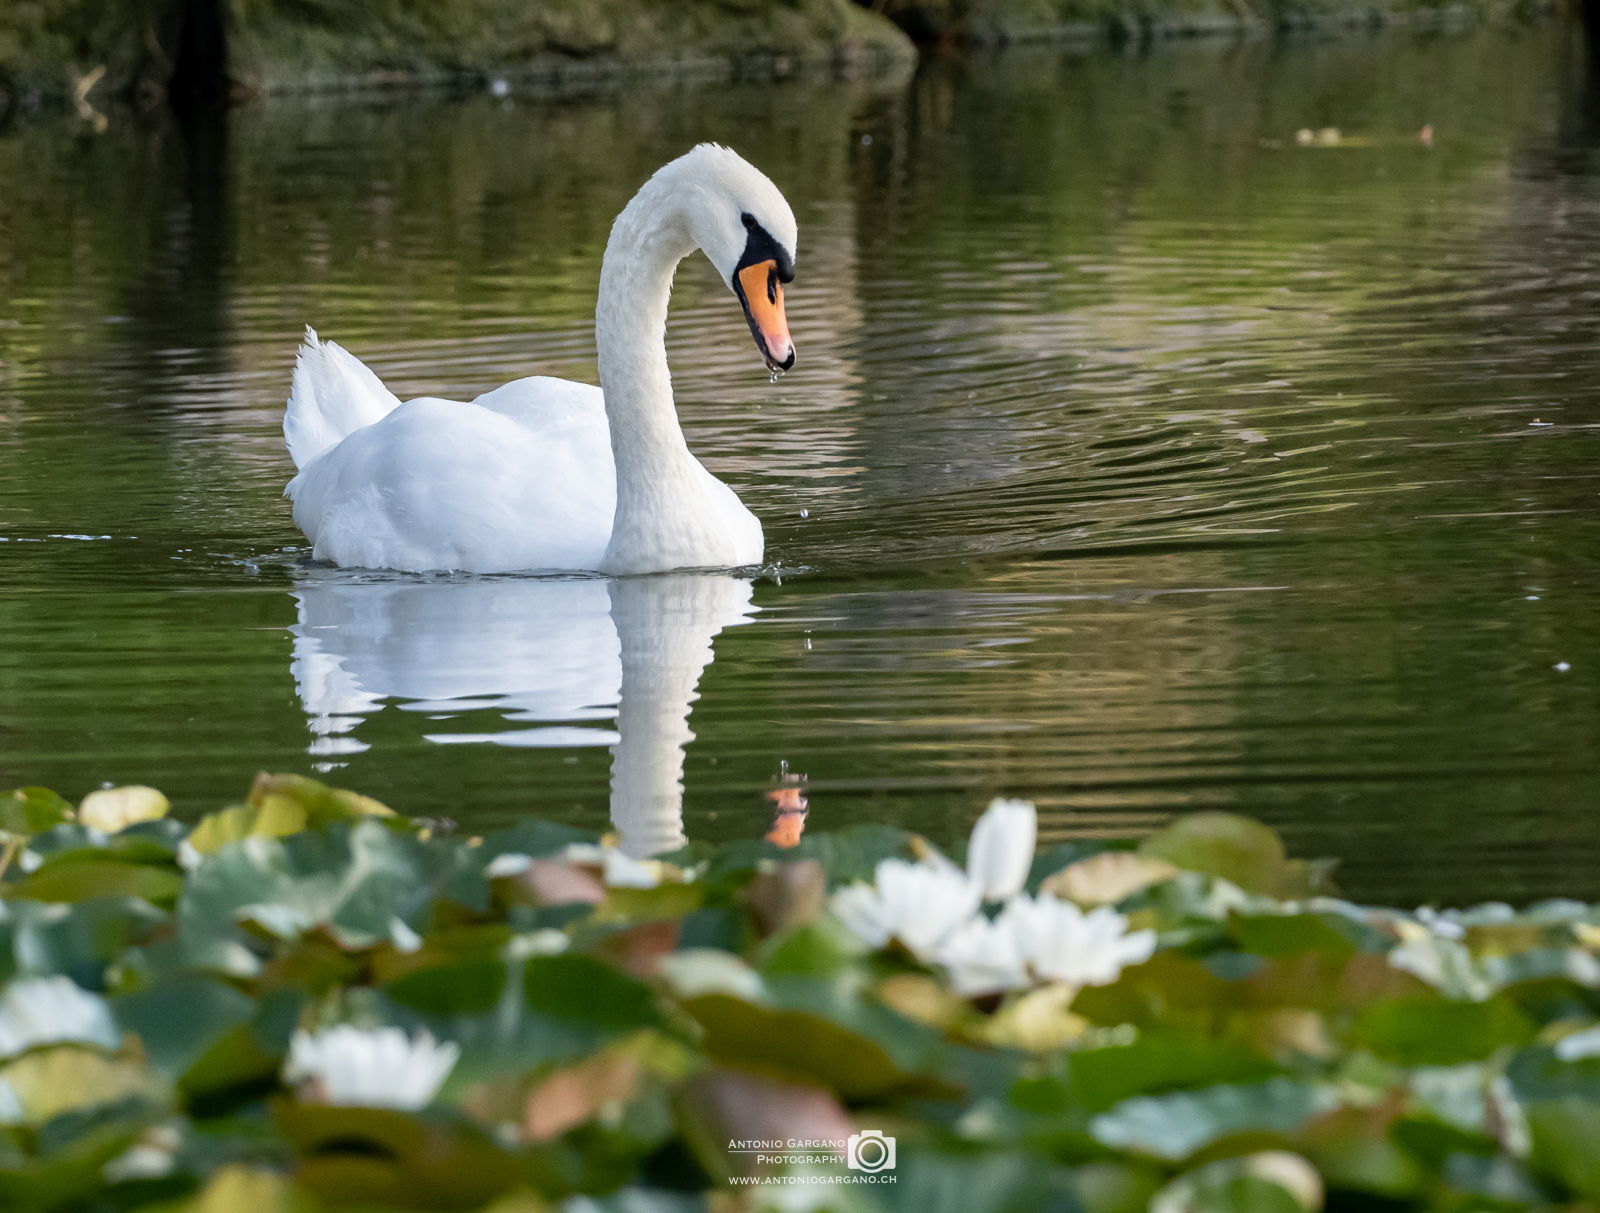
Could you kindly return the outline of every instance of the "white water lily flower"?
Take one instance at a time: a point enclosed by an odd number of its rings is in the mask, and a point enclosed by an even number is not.
[[[1038,979],[1063,981],[1076,985],[1103,985],[1116,981],[1123,968],[1146,961],[1154,951],[1158,937],[1153,930],[1128,931],[1128,918],[1106,905],[1088,912],[1045,893],[1035,899],[1020,895],[1008,902],[995,922],[1015,935],[1019,952],[1032,974]]]
[[[884,859],[876,867],[874,884],[857,883],[837,891],[829,902],[834,913],[845,925],[872,947],[882,947],[895,938],[920,958],[931,959],[941,941],[971,920],[981,902],[980,892],[962,871],[952,866]]]
[[[967,873],[987,901],[999,901],[1019,893],[1025,884],[1033,862],[1037,833],[1037,813],[1033,803],[1023,800],[994,799],[973,827],[967,857]]]
[[[39,1045],[66,1042],[94,1044],[109,1049],[117,1048],[121,1039],[105,1000],[81,988],[65,976],[12,980],[0,995],[0,1056],[12,1056]]]
[[[938,948],[936,959],[945,969],[954,991],[964,997],[973,997],[1028,987],[1031,983],[1016,932],[1007,924],[987,919],[980,914],[975,916],[943,940]]]
[[[283,1075],[290,1084],[313,1083],[320,1102],[343,1106],[376,1107],[412,1110],[426,1106],[435,1097],[459,1057],[459,1046],[450,1042],[438,1042],[426,1031],[413,1038],[398,1028],[363,1029],[348,1024],[314,1032],[296,1031]]]

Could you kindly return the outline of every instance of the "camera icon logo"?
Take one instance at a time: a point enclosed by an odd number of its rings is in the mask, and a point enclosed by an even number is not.
[[[896,1164],[896,1138],[886,1135],[880,1130],[863,1130],[847,1138],[846,1161],[850,1169],[870,1173],[894,1169]]]

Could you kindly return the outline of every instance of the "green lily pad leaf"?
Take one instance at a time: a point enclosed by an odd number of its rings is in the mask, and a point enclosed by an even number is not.
[[[1060,1056],[1045,1074],[1019,1080],[1010,1094],[1014,1105],[1037,1116],[1106,1111],[1136,1096],[1187,1088],[1245,1084],[1278,1076],[1279,1066],[1240,1044],[1174,1032],[1146,1032],[1130,1043],[1077,1049]]]
[[[141,1133],[166,1112],[163,1107],[136,1099],[104,1101],[56,1116],[37,1131],[34,1156],[0,1158],[0,1208],[18,1213],[94,1206],[100,1203],[92,1198],[103,1187],[103,1166],[130,1147]]]
[[[128,1100],[165,1107],[170,1089],[157,1075],[135,1062],[107,1056],[98,1049],[72,1044],[36,1048],[0,1067],[0,1076],[17,1098],[24,1124],[42,1125],[64,1114]]]
[[[226,845],[250,837],[280,837],[341,822],[348,823],[371,817],[396,818],[394,812],[374,799],[331,787],[298,775],[263,775],[258,776],[245,803],[205,817],[189,835],[189,843],[202,854],[211,854]]]
[[[1587,949],[1566,946],[1562,947],[1539,947],[1504,955],[1484,955],[1477,957],[1477,968],[1491,987],[1497,989],[1543,981],[1564,981],[1588,989],[1600,989],[1600,958]]]
[[[137,898],[161,906],[174,904],[183,888],[183,874],[174,867],[127,861],[95,851],[77,851],[54,857],[7,889],[7,896],[43,902],[77,902],[109,897]]]
[[[255,1000],[221,981],[198,975],[186,975],[114,1000],[111,1005],[119,1028],[137,1034],[150,1064],[176,1081],[226,1032],[252,1019],[258,1010]]]
[[[476,962],[498,964],[504,950],[516,933],[506,923],[478,923],[430,930],[415,947],[405,950],[393,945],[371,955],[370,961],[377,984],[390,984],[410,974],[426,971],[440,966]]]
[[[26,787],[0,793],[0,833],[19,838],[26,838],[71,820],[73,816],[72,805],[52,790],[40,787]]]
[[[1323,1182],[1314,1167],[1303,1158],[1287,1152],[1271,1151],[1239,1158],[1222,1159],[1181,1176],[1151,1199],[1149,1213],[1315,1213],[1323,1207]]]
[[[1342,1190],[1363,1192],[1397,1201],[1409,1198],[1419,1198],[1428,1190],[1428,1176],[1419,1161],[1398,1143],[1402,1140],[1417,1145],[1418,1136],[1403,1137],[1396,1129],[1397,1100],[1373,1105],[1352,1104],[1340,1107],[1310,1123],[1298,1136],[1297,1149],[1314,1164],[1330,1186]],[[1473,1141],[1470,1145],[1481,1149],[1481,1143]],[[1344,1077],[1358,1081],[1349,1072]]]
[[[708,1213],[705,1197],[698,1193],[686,1193],[654,1188],[630,1187],[606,1195],[584,1198],[581,1203],[575,1202],[575,1207],[586,1213]],[[489,1213],[546,1213],[543,1204],[530,1203],[525,1205],[503,1207],[497,1203]]]
[[[1224,1137],[1244,1133],[1290,1136],[1312,1118],[1337,1106],[1337,1096],[1329,1086],[1279,1077],[1255,1084],[1220,1086],[1128,1100],[1091,1120],[1090,1134],[1105,1145],[1177,1161]]]
[[[250,1021],[240,1022],[214,1037],[209,1045],[188,1065],[179,1084],[193,1114],[208,1115],[232,1106],[240,1100],[254,1098],[274,1088],[293,1033],[298,1024],[302,1001],[297,991],[279,989],[262,996]]]
[[[1522,1210],[1549,1208],[1549,1194],[1529,1176],[1521,1164],[1503,1155],[1495,1157],[1462,1152],[1452,1154],[1444,1159],[1442,1169],[1445,1186],[1464,1199],[1451,1207],[1495,1213],[1518,1213]]]
[[[303,1159],[296,1175],[301,1184],[331,1205],[343,1207],[354,1205],[434,1210],[477,1209],[518,1186],[522,1173],[516,1160],[481,1129],[467,1121],[437,1110],[409,1113],[394,1110],[328,1106],[282,1101],[274,1107],[274,1120]]]
[[[185,931],[206,935],[226,931],[233,922],[248,919],[268,933],[289,939],[316,926],[325,927],[343,946],[366,947],[389,938],[392,920],[409,921],[425,908],[434,890],[461,859],[455,850],[431,848],[417,839],[369,820],[281,838],[263,838],[211,855],[190,874],[178,910]]]
[[[1511,1060],[1505,1074],[1526,1121],[1532,1143],[1533,1169],[1555,1178],[1580,1195],[1600,1198],[1600,1152],[1595,1146],[1600,1117],[1600,1056],[1585,1056],[1563,1061],[1556,1048],[1527,1048]]]
[[[783,1081],[819,1084],[849,1100],[878,1097],[914,1085],[918,1075],[901,1067],[886,1044],[813,1011],[765,1006],[723,993],[711,993],[688,999],[683,1006],[704,1028],[703,1049],[715,1060],[730,1067],[762,1073]]]
[[[488,1015],[502,1003],[510,986],[511,966],[495,955],[466,958],[407,968],[386,984],[385,993],[394,1001],[424,1015],[438,1017]]]
[[[824,919],[808,923],[771,937],[762,948],[760,970],[764,976],[774,978],[787,976],[822,978],[840,974],[859,962],[865,950],[859,939],[836,921]]]
[[[1268,827],[1249,819],[1222,812],[1196,812],[1183,817],[1139,846],[1141,853],[1164,860],[1182,869],[1222,878],[1248,892],[1280,897],[1299,895],[1309,891],[1306,865],[1289,859],[1280,837]]]
[[[127,950],[158,925],[168,920],[166,914],[142,899],[105,897],[78,903],[66,909],[58,905],[22,900],[0,902],[0,981],[20,973],[41,976],[58,974],[70,977],[86,988],[97,988],[108,965],[127,956]]]
[[[705,877],[707,883],[719,883],[733,876],[755,871],[764,861],[791,862],[810,859],[819,862],[826,873],[829,887],[872,878],[877,865],[883,858],[906,857],[913,835],[898,828],[873,824],[854,826],[834,832],[805,836],[797,846],[790,848],[754,841],[736,843],[723,848],[710,860]]]
[[[887,1209],[899,1213],[1101,1213],[1074,1198],[1074,1173],[1066,1167],[1014,1151],[975,1152],[952,1149],[933,1149],[902,1136],[898,1141],[894,1183],[875,1188],[841,1190],[870,1192],[874,1203],[848,1207],[841,1200],[829,1209]],[[1128,1213],[1146,1213],[1142,1205]]]
[[[1119,1162],[1094,1162],[1075,1167],[1072,1172],[1071,1189],[1084,1213],[1148,1213],[1150,1200],[1163,1185],[1165,1174],[1151,1165]]]
[[[523,992],[526,1006],[536,1014],[553,1021],[567,1023],[605,1037],[664,1026],[654,992],[647,985],[603,963],[578,955],[554,955],[533,958],[524,963]]]
[[[256,1213],[322,1213],[322,1206],[312,1196],[279,1171],[229,1162],[214,1173],[201,1191],[191,1199],[158,1206],[140,1205],[142,1213]]]
[[[181,823],[163,819],[135,824],[112,836],[78,823],[67,823],[53,827],[29,840],[29,849],[47,862],[69,858],[109,857],[129,862],[176,866],[181,843],[188,830]]]
[[[1344,914],[1329,912],[1299,914],[1235,914],[1230,921],[1230,928],[1239,947],[1254,955],[1269,957],[1314,952],[1343,958],[1355,952],[1386,953],[1395,941],[1393,934]]]
[[[553,855],[563,851],[569,846],[595,843],[598,836],[593,832],[561,824],[537,820],[532,820],[486,834],[474,853],[484,867],[498,856],[508,854],[523,854],[535,859]]]
[[[1181,1031],[1191,1027],[1203,1033],[1209,1032],[1219,1010],[1236,1006],[1239,997],[1237,988],[1197,959],[1171,951],[1159,951],[1146,963],[1124,971],[1117,982],[1110,985],[1083,988],[1074,999],[1072,1010],[1092,1022],[1107,1025],[1133,1024],[1142,1028]]]
[[[1472,1063],[1441,1067],[1416,1067],[1409,1074],[1413,1102],[1408,1111],[1412,1121],[1445,1127],[1460,1137],[1489,1138],[1493,1133],[1488,1096],[1491,1077],[1489,1067],[1483,1063]]]
[[[1258,963],[1252,972],[1239,975],[1245,983],[1244,998],[1253,1005],[1310,1008],[1323,1013],[1354,1014],[1382,999],[1428,995],[1429,990],[1419,979],[1392,966],[1383,956],[1359,952],[1343,956],[1321,952],[1309,952],[1291,956],[1277,956]],[[1247,955],[1239,958],[1247,963],[1256,959]]]
[[[1483,1002],[1460,1002],[1427,995],[1379,1000],[1361,1011],[1349,1031],[1350,1042],[1367,1047],[1380,1056],[1410,1066],[1446,1066],[1487,1057],[1503,1047],[1529,1044],[1538,1028],[1503,996]]]
[[[607,890],[604,901],[596,908],[595,919],[599,923],[638,922],[683,917],[700,908],[704,899],[703,885],[689,883],[669,882],[652,888],[611,887]]]
[[[652,988],[612,967],[583,955],[537,956],[515,965],[489,958],[414,970],[384,986],[386,1000],[441,1038],[453,1039],[463,1047],[461,1059],[452,1075],[452,1085],[463,1085],[511,1070],[522,1071],[586,1056],[621,1038],[667,1026]]]

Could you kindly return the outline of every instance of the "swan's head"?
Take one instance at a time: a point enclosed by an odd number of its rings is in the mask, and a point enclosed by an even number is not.
[[[686,177],[693,183],[693,203],[687,211],[692,236],[740,300],[751,331],[769,369],[786,370],[795,365],[796,353],[784,313],[783,285],[793,280],[798,228],[792,212],[780,191],[766,176],[728,148],[704,143],[682,157],[679,163]]]

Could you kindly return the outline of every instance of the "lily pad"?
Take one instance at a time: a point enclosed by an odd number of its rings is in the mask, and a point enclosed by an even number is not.
[[[1092,1120],[1089,1131],[1104,1145],[1178,1161],[1213,1143],[1236,1134],[1262,1135],[1289,1139],[1310,1119],[1338,1105],[1337,1095],[1329,1085],[1276,1077],[1261,1083],[1219,1086],[1127,1100]]]
[[[1178,868],[1223,878],[1247,892],[1279,897],[1287,897],[1307,892],[1307,865],[1289,859],[1281,839],[1274,831],[1255,821],[1228,813],[1207,811],[1188,814],[1142,844],[1139,853],[1155,859],[1164,860]]]
[[[49,789],[38,787],[25,787],[0,793],[0,834],[23,840],[73,818],[73,807],[68,801]]]

